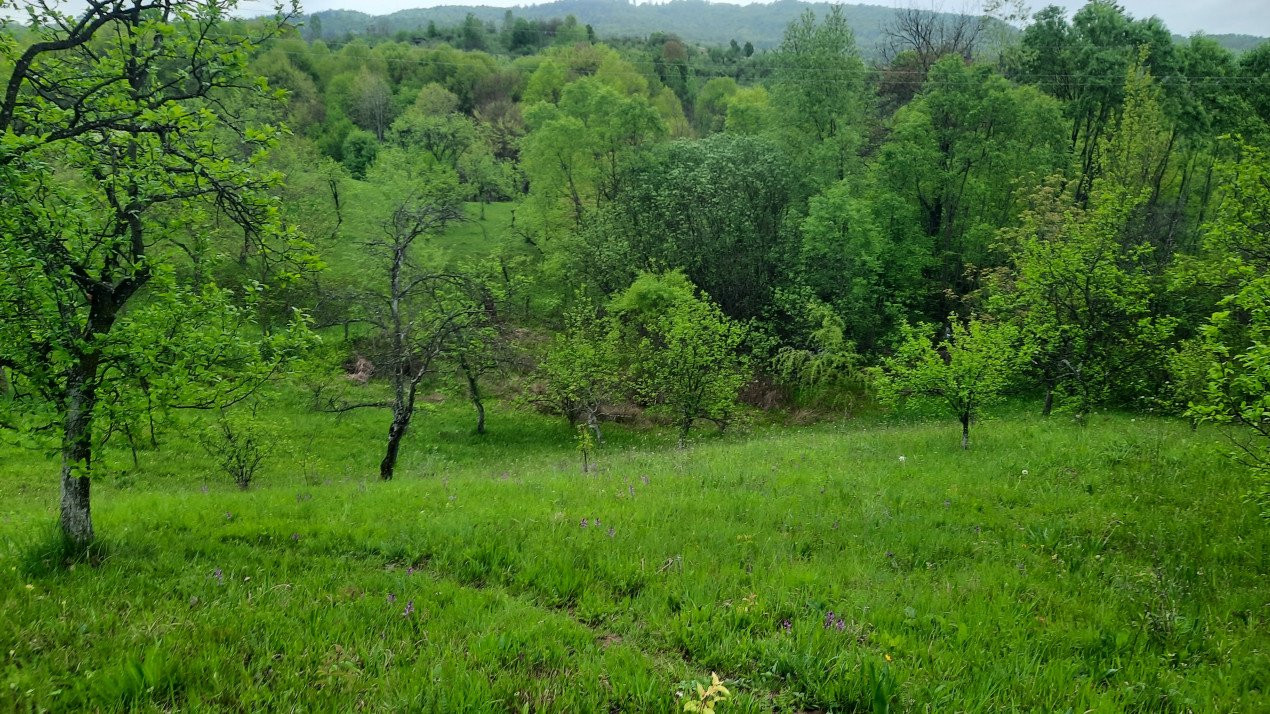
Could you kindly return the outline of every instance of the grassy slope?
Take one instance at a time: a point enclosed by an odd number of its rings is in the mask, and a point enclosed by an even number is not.
[[[615,431],[600,474],[581,475],[562,424],[496,409],[487,438],[471,437],[461,408],[442,406],[412,433],[400,480],[386,484],[370,480],[385,417],[368,413],[339,422],[315,415],[278,420],[299,455],[277,461],[252,493],[211,482],[198,454],[144,454],[140,474],[100,485],[95,513],[110,554],[98,567],[53,572],[41,566],[38,533],[52,518],[51,464],[0,451],[0,709],[117,707],[348,710],[358,707],[423,710],[669,711],[683,682],[718,670],[737,694],[720,712],[870,708],[879,696],[899,710],[1124,710],[1266,711],[1270,678],[1266,528],[1240,499],[1238,477],[1214,449],[1215,435],[1168,421],[1105,417],[1084,428],[1020,416],[984,424],[970,453],[959,453],[952,424],[827,426],[705,441],[683,452],[660,448],[661,434]]]

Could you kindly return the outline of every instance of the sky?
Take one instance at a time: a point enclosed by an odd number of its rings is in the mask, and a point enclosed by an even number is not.
[[[1265,0],[1120,0],[1120,4],[1134,17],[1159,16],[1174,33],[1186,35],[1200,30],[1211,34],[1232,33],[1270,36],[1270,4]],[[505,7],[530,3],[525,0],[302,0],[305,12],[332,9],[350,9],[375,14],[384,14],[402,9],[440,5],[478,4]],[[868,0],[867,4],[909,7],[929,7],[933,5],[950,11],[982,5],[978,0],[897,0]],[[273,3],[269,0],[246,0],[239,6],[244,15],[255,15],[270,11]],[[1084,4],[1084,0],[1025,0],[1035,10],[1053,3],[1075,10]],[[69,8],[82,4],[72,0],[65,5]],[[744,0],[732,0],[734,4],[749,4]]]

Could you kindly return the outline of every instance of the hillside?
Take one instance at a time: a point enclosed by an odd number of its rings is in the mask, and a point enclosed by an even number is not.
[[[643,35],[658,32],[671,32],[686,40],[706,44],[725,44],[734,39],[741,43],[749,41],[761,49],[777,45],[787,24],[807,9],[812,9],[820,17],[829,9],[830,3],[793,0],[738,5],[700,0],[675,0],[662,4],[630,4],[621,0],[557,0],[552,2],[510,8],[516,16],[528,19],[546,19],[574,15],[582,23],[591,25],[601,37]],[[332,10],[315,13],[321,20],[324,38],[340,38],[349,33],[390,35],[399,31],[425,27],[430,21],[442,26],[459,24],[470,13],[486,22],[500,22],[509,8],[477,5],[443,5],[435,7],[404,10],[380,16],[353,10]],[[855,33],[858,44],[866,54],[875,55],[882,41],[884,29],[894,16],[895,8],[864,4],[844,4],[844,13]],[[1221,34],[1210,37],[1236,54],[1251,49],[1267,39],[1250,35]]]
[[[1170,420],[1101,417],[1087,427],[1017,416],[996,420],[973,451],[962,453],[949,422],[789,429],[665,450],[665,439],[604,454],[598,472],[583,475],[561,422],[500,411],[484,441],[465,432],[465,414],[445,408],[411,436],[414,455],[431,443],[442,450],[429,458],[409,458],[398,482],[378,483],[362,436],[375,419],[296,418],[285,406],[274,413],[286,444],[313,444],[303,470],[284,457],[271,461],[259,489],[237,492],[190,455],[144,453],[148,476],[100,482],[99,515],[111,553],[98,567],[48,571],[43,550],[53,464],[1,450],[10,476],[0,484],[0,644],[13,663],[2,673],[1,710],[510,711],[678,711],[680,694],[717,671],[733,692],[720,714],[749,712],[962,710],[969,701],[987,711],[1266,711],[1266,530],[1240,496],[1242,485],[1210,445],[1216,435]],[[629,447],[639,434],[613,429],[613,438]],[[445,457],[476,451],[481,458],[457,463]]]
[[[823,17],[831,3],[812,3],[789,0],[741,6],[697,0],[674,0],[670,3],[633,5],[619,0],[558,0],[554,2],[510,8],[517,17],[541,19],[574,15],[580,22],[591,25],[600,37],[643,35],[659,32],[671,32],[686,40],[706,44],[725,44],[734,39],[741,43],[748,41],[760,48],[772,47],[779,43],[787,24],[809,8]],[[441,26],[459,24],[470,12],[485,21],[500,22],[509,8],[483,6],[448,5],[399,11],[385,16],[376,16],[356,11],[340,10],[320,12],[324,37],[337,38],[349,33],[393,34],[398,31],[425,27],[430,20]],[[844,14],[855,33],[858,45],[867,53],[878,47],[885,26],[894,16],[894,8],[860,4],[843,4]]]

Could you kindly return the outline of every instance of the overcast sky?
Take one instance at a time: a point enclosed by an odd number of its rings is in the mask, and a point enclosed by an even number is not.
[[[1235,33],[1270,36],[1270,4],[1265,0],[1121,0],[1121,4],[1133,17],[1159,16],[1174,33],[1185,35],[1201,30],[1212,34]],[[442,5],[477,4],[505,7],[527,4],[524,0],[302,0],[305,12],[329,9],[351,9],[376,14],[385,14],[401,9]],[[909,7],[941,6],[947,10],[981,6],[981,0],[935,0],[872,0],[869,4]],[[255,15],[269,11],[273,4],[270,0],[245,0],[240,7],[244,14]],[[1074,10],[1084,4],[1084,0],[1025,0],[1035,10],[1050,4],[1057,4]],[[71,7],[80,4],[72,0],[65,5]],[[731,0],[736,4],[747,4],[746,0]]]

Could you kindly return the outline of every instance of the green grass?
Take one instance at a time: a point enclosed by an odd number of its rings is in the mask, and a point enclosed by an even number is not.
[[[1012,414],[980,425],[971,452],[960,452],[955,423],[850,423],[709,437],[680,452],[665,433],[612,429],[599,473],[583,475],[564,424],[504,407],[491,411],[491,434],[476,438],[460,405],[441,405],[411,432],[397,482],[372,479],[387,415],[368,413],[337,421],[289,405],[276,421],[296,453],[273,462],[254,490],[241,493],[206,471],[205,456],[178,448],[143,454],[140,469],[97,486],[95,513],[106,554],[96,565],[57,568],[49,529],[54,509],[53,463],[9,450],[0,453],[0,710],[151,710],[670,711],[682,708],[675,693],[717,671],[735,694],[718,711],[1266,711],[1270,704],[1270,585],[1266,579],[1270,532],[1241,498],[1241,477],[1221,455],[1217,435],[1167,420],[1102,415],[1087,426]]]

